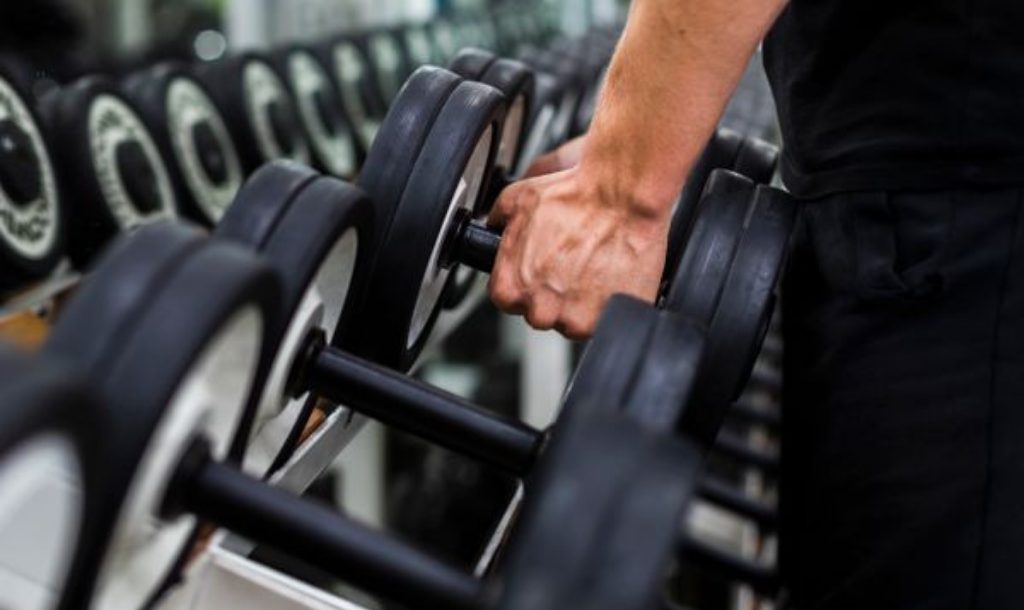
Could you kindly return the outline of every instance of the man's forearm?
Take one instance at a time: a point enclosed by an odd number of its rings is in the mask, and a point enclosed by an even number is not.
[[[658,218],[666,217],[690,170],[715,127],[752,54],[788,0],[635,0],[621,41],[610,66],[607,80],[583,153],[580,169],[613,193],[615,199],[643,214]]]

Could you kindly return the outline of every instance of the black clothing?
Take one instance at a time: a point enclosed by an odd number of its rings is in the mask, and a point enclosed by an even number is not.
[[[792,0],[765,43],[765,63],[776,96],[785,146],[782,169],[786,186],[801,198],[861,190],[925,189],[1024,184],[1024,3],[1020,0]]]
[[[896,193],[868,192],[832,196],[806,203],[783,291],[786,342],[781,503],[780,563],[796,610],[1017,610],[1024,604],[1024,332],[1024,189],[1010,188]]]

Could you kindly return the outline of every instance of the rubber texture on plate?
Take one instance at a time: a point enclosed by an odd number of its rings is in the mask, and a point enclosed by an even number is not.
[[[81,286],[64,308],[43,349],[46,355],[62,360],[70,358],[86,376],[102,373],[109,360],[110,353],[118,348],[133,330],[143,311],[163,286],[164,278],[204,242],[201,232],[168,221],[142,226],[134,232],[118,239],[97,262],[95,271],[87,275]]]
[[[715,311],[752,204],[755,186],[750,180],[726,170],[717,170],[712,174],[700,203],[692,233],[666,296],[662,304],[665,309],[690,317],[706,327],[710,324]]]
[[[372,240],[375,253],[389,230],[395,212],[431,127],[451,93],[462,80],[454,74],[440,68],[424,67],[413,73],[397,96],[379,130],[357,183],[370,197],[374,204],[375,231]]]
[[[738,398],[750,374],[770,324],[775,300],[775,291],[785,263],[790,238],[796,219],[796,204],[785,193],[768,187],[759,187],[755,196],[750,220],[737,247],[714,317],[709,327],[704,371],[696,391],[696,408],[688,410],[682,424],[683,430],[704,445],[713,442],[729,405]]]
[[[296,162],[281,160],[266,164],[248,179],[216,228],[215,236],[245,244],[257,250],[261,250],[276,226],[279,219],[303,190],[320,177],[317,172]]]
[[[667,280],[673,276],[689,239],[698,210],[701,197],[713,170],[733,167],[743,143],[742,138],[733,131],[720,129],[715,132],[688,176],[671,222],[667,252],[667,264],[662,278]]]
[[[448,64],[448,69],[453,72],[466,79],[473,80],[480,80],[483,75],[486,71],[497,58],[497,56],[485,50],[470,47],[460,50],[456,55]]]
[[[617,295],[610,299],[597,325],[593,338],[584,351],[562,401],[562,417],[579,409],[584,405],[601,405],[617,410],[625,409],[635,379],[638,366],[650,346],[659,314],[652,306],[632,297]]]
[[[680,421],[689,405],[698,382],[705,351],[704,331],[691,319],[660,309],[646,349],[636,366],[636,371],[630,393],[622,408],[643,427],[657,434],[672,435],[678,428]]]

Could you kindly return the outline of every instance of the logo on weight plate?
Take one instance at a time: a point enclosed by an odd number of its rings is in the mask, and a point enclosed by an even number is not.
[[[172,218],[176,216],[174,193],[166,167],[150,134],[134,111],[117,97],[104,94],[94,98],[88,117],[88,131],[94,171],[106,206],[120,228],[124,230],[161,218]],[[117,156],[119,148],[130,143],[136,144],[143,154],[153,178],[159,208],[148,213],[140,209],[140,202],[133,201],[125,184],[125,180]]]
[[[289,63],[289,70],[297,95],[298,108],[303,121],[309,131],[312,144],[317,151],[321,161],[331,173],[341,176],[352,176],[356,169],[356,161],[352,136],[347,125],[339,124],[328,126],[324,110],[319,104],[324,100],[333,98],[329,90],[333,86],[328,76],[312,56],[304,52],[292,53]]]
[[[272,107],[276,104],[291,105],[291,100],[284,84],[269,65],[261,61],[253,60],[246,64],[243,77],[243,86],[245,90],[246,111],[250,122],[254,128],[257,144],[262,157],[268,160],[282,158],[288,158],[308,164],[310,160],[310,152],[303,138],[295,138],[289,143],[281,142],[275,133],[272,115]],[[290,146],[291,150],[285,150],[286,145]]]
[[[210,99],[196,83],[187,78],[180,77],[171,82],[167,94],[167,112],[173,149],[192,197],[210,221],[218,222],[233,200],[242,183],[241,163],[223,120]],[[200,132],[211,135],[210,150],[202,150],[196,134]],[[217,180],[207,172],[210,163],[216,163],[223,179]],[[212,158],[204,159],[203,154]]]
[[[30,259],[42,259],[49,255],[55,246],[61,220],[55,175],[52,162],[38,127],[27,105],[10,83],[0,78],[0,123],[8,123],[25,138],[25,142],[17,144],[10,142],[10,146],[27,145],[29,150],[14,153],[30,159],[37,164],[39,183],[32,199],[28,201],[17,201],[0,183],[0,238],[18,254]]]

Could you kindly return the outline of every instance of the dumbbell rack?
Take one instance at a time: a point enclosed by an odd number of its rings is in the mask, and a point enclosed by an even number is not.
[[[255,546],[247,540],[218,531],[210,541],[205,551],[188,570],[186,581],[160,604],[161,610],[219,610],[223,608],[245,607],[251,610],[357,610],[359,605],[247,558]],[[269,480],[273,485],[297,493],[302,493],[336,462],[337,458],[364,429],[367,419],[348,410],[343,406],[331,414],[299,448],[289,462]],[[485,298],[485,284],[481,279],[460,308],[442,314],[430,341],[415,369],[432,358],[438,347]],[[478,573],[485,571],[519,504],[521,493],[517,493],[478,566]]]

